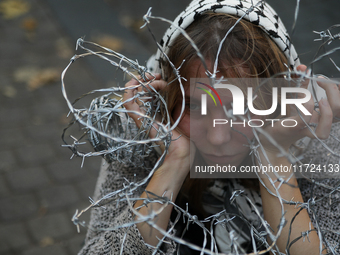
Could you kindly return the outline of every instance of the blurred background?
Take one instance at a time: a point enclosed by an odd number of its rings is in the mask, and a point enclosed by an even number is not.
[[[181,0],[0,0],[0,242],[0,254],[17,254],[32,255],[47,254],[52,255],[77,254],[84,240],[86,229],[82,228],[79,235],[70,219],[77,209],[83,209],[89,205],[88,197],[92,196],[100,164],[100,158],[87,158],[82,169],[82,158],[71,158],[72,152],[67,148],[62,147],[61,133],[71,119],[67,117],[68,109],[61,93],[60,74],[75,53],[75,41],[81,37],[108,47],[144,64],[147,58],[157,49],[147,29],[139,29],[143,24],[142,17],[151,6],[153,15],[173,19],[190,2]],[[303,62],[309,66],[322,42],[313,40],[320,37],[312,31],[323,31],[335,24],[340,24],[339,16],[340,4],[339,0],[301,0],[300,13],[292,38]],[[91,90],[124,84],[114,67],[94,58],[77,60],[67,73],[65,80],[68,94],[72,100]],[[296,0],[270,0],[269,2],[278,12],[285,23],[288,31],[292,31]],[[339,73],[329,59],[325,59],[314,66],[315,72],[337,78]],[[159,40],[167,25],[160,22],[151,25],[154,33]],[[332,55],[335,62],[340,65],[339,50]],[[327,47],[337,48],[335,42]],[[83,220],[87,221],[90,215],[86,214]],[[333,30],[333,34],[339,33],[339,29]]]

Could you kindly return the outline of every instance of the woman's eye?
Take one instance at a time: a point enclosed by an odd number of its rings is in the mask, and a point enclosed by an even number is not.
[[[187,104],[188,109],[191,111],[195,111],[200,110],[200,105],[194,103],[191,103]]]

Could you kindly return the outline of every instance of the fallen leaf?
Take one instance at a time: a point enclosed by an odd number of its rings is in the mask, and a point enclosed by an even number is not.
[[[36,35],[36,30],[38,23],[36,19],[31,17],[27,18],[25,18],[22,23],[22,26],[25,31],[26,37],[30,42],[34,42]]]
[[[2,88],[2,94],[7,97],[10,98],[14,98],[16,96],[17,92],[16,88],[15,88],[12,86],[6,86]]]
[[[121,24],[127,28],[130,29],[134,30],[136,32],[140,33],[142,32],[141,28],[144,24],[145,23],[143,19],[137,18],[138,19],[131,17],[133,16],[127,15],[122,15],[124,16],[120,16],[120,24]]]
[[[48,68],[40,69],[36,67],[32,66],[25,66],[27,67],[22,67],[17,69],[14,73],[14,80],[17,82],[21,82],[26,83],[28,89],[31,91],[35,90],[41,87],[55,82],[59,80],[60,76],[60,70],[56,68]]]
[[[35,32],[35,31],[37,27],[38,23],[36,19],[31,17],[27,17],[29,18],[25,18],[22,22],[22,27],[23,27],[25,31],[30,33]]]
[[[123,40],[117,37],[112,36],[108,35],[100,35],[102,36],[95,37],[94,41],[100,45],[108,48],[115,51],[119,51],[123,49],[124,48],[124,44]]]
[[[0,4],[0,11],[2,14],[4,19],[13,19],[18,17],[28,12],[30,8],[30,6],[28,2],[23,0],[3,0]]]
[[[34,76],[30,79],[27,85],[27,88],[32,91],[37,89],[41,87],[55,82],[58,81],[58,80],[60,76],[60,72],[54,68],[48,68],[40,70],[35,76]]]
[[[39,73],[39,68],[34,66],[26,66],[18,68],[16,71],[15,70],[13,77],[14,75],[14,80],[17,82],[21,82],[26,83],[35,76]]]
[[[46,247],[54,244],[55,242],[53,238],[51,237],[44,237],[44,238],[40,240],[40,246],[42,247]]]

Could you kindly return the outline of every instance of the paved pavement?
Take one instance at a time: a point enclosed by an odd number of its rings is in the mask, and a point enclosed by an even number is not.
[[[85,166],[81,170],[79,159],[69,160],[71,154],[69,150],[61,147],[61,131],[68,121],[66,117],[67,109],[60,92],[60,73],[66,65],[73,54],[74,43],[63,30],[55,18],[54,14],[45,1],[18,1],[18,9],[24,14],[10,19],[5,19],[3,15],[0,21],[0,87],[1,91],[0,100],[0,139],[1,143],[0,152],[0,254],[23,254],[27,255],[36,254],[75,254],[83,240],[85,231],[78,235],[75,228],[70,220],[76,209],[85,207],[88,203],[88,196],[92,195],[98,171],[98,159],[88,160]],[[93,85],[98,83],[98,78],[86,64],[79,64],[74,70],[71,96],[76,96],[78,90],[85,89],[90,90]],[[5,5],[7,9],[1,5],[3,13],[11,12],[10,7]],[[1,4],[5,3],[11,5],[6,1],[0,1]]]
[[[106,43],[142,63],[155,48],[146,32],[141,32],[137,29],[141,24],[141,16],[146,13],[149,6],[153,6],[153,13],[158,16],[173,18],[189,1],[173,1],[159,0],[145,1],[127,0],[123,1],[111,0],[103,1],[79,0],[0,0],[0,181],[0,254],[19,255],[59,254],[57,255],[75,254],[80,249],[85,233],[84,228],[79,235],[70,220],[76,209],[83,209],[89,204],[88,197],[92,195],[98,171],[100,159],[96,158],[86,160],[83,168],[80,168],[81,159],[77,158],[70,160],[71,152],[67,149],[61,147],[61,132],[69,121],[66,117],[67,108],[60,89],[60,74],[74,52],[75,39],[85,35],[87,39]],[[340,22],[336,16],[340,6],[338,0],[314,1],[302,8],[304,13],[299,20],[303,27],[298,27],[295,34],[298,50],[302,52],[305,63],[309,62],[316,46],[310,46],[314,37],[312,30],[322,30],[333,24]],[[82,60],[72,66],[66,80],[70,97],[75,98],[88,91],[118,83],[113,77],[112,67],[95,61]],[[289,22],[293,14],[292,7],[296,1],[271,1],[284,15],[283,19]],[[322,72],[331,75],[336,75],[335,68],[327,61],[319,67]],[[156,36],[160,37],[164,26],[158,24],[154,29]],[[88,220],[88,215],[83,219]]]

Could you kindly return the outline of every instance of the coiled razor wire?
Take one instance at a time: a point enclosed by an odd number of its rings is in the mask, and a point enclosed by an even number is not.
[[[235,217],[224,210],[203,220],[199,220],[197,216],[189,213],[188,206],[183,208],[175,204],[171,199],[146,192],[149,196],[143,201],[143,206],[150,205],[154,203],[163,204],[162,208],[157,211],[150,211],[150,215],[142,215],[131,205],[140,198],[133,197],[133,192],[147,183],[157,169],[162,163],[172,140],[177,138],[172,136],[172,131],[176,128],[185,108],[185,102],[183,98],[181,115],[175,123],[171,124],[166,102],[159,92],[152,87],[152,83],[156,78],[147,68],[119,53],[95,43],[86,41],[82,38],[77,41],[76,49],[81,49],[85,52],[72,57],[69,64],[62,73],[62,92],[74,120],[65,129],[62,137],[66,146],[72,151],[73,155],[83,158],[82,165],[87,157],[101,156],[109,163],[116,161],[143,167],[146,158],[150,156],[153,150],[159,150],[162,146],[163,152],[148,175],[140,181],[126,181],[121,189],[107,194],[95,202],[91,198],[91,204],[85,209],[76,212],[72,219],[79,232],[79,226],[86,226],[86,223],[80,220],[82,214],[92,208],[101,207],[111,204],[127,203],[138,219],[124,224],[100,230],[112,231],[122,228],[128,228],[136,223],[145,222],[161,232],[164,236],[155,248],[154,253],[158,252],[162,243],[166,239],[175,241],[179,245],[185,245],[204,254],[217,254],[217,245],[214,238],[214,226],[218,224],[228,227]],[[330,207],[339,207],[340,182],[336,180],[331,185],[311,176],[301,176],[312,183],[313,187],[319,186],[329,191],[323,198],[314,198],[312,188],[309,201],[303,202],[285,201],[280,195],[279,187],[287,183],[276,174],[276,179],[268,177],[276,192],[272,192],[258,177],[267,190],[280,201],[282,218],[277,233],[274,235],[270,227],[251,200],[247,197],[244,197],[252,207],[264,228],[264,232],[260,232],[249,223],[245,216],[237,216],[249,225],[254,254],[264,254],[269,251],[280,255],[276,242],[286,222],[283,204],[292,204],[300,208],[299,212],[306,208],[311,215],[319,236],[330,254],[339,254],[340,249],[339,244],[330,243],[322,237],[328,233],[335,236],[340,236],[339,230],[323,229],[319,227],[319,222],[323,220],[317,218],[314,205],[324,199],[337,198],[329,203]],[[77,60],[89,56],[95,56],[109,63],[130,79],[134,79],[140,83],[133,87],[115,87],[93,90],[83,95],[71,103],[66,92],[65,75],[71,65]],[[340,50],[340,47],[329,48],[332,44],[340,39],[340,33],[334,32],[340,25],[334,25],[322,31],[314,31],[319,37],[314,40],[322,42],[308,72],[300,72],[296,70],[288,70],[284,74],[287,80],[294,82],[295,86],[300,86],[301,81],[309,79],[314,86],[319,79],[313,72],[313,65],[322,59],[328,58],[340,72],[340,66],[332,58],[333,54]],[[202,229],[205,237],[201,247],[186,241],[182,238],[170,234],[174,227],[181,219],[185,222],[187,230],[191,224],[195,224]],[[258,150],[263,150],[258,135],[263,135],[280,150],[282,156],[286,156],[292,164],[301,164],[301,157],[295,157],[287,153],[263,128],[253,128],[255,139],[248,142],[254,159],[260,160]],[[177,216],[169,230],[165,231],[157,226],[157,216],[168,204],[172,204]],[[323,141],[316,137],[313,125],[305,122],[307,128],[313,133],[324,149],[328,151],[329,159],[339,163],[339,134],[331,134],[331,138],[336,142],[337,146],[331,148]],[[124,108],[123,92],[130,89],[134,90],[141,87],[142,89],[129,100],[140,101],[143,112],[129,111]],[[172,67],[184,99],[184,88],[182,82],[185,78],[181,76],[180,67],[176,68],[170,61],[157,42],[158,47]],[[236,234],[232,230],[229,234],[234,254],[242,254],[246,253],[238,242]],[[82,127],[82,132],[78,137],[71,135],[71,143],[67,142],[66,134],[72,126],[77,123]],[[175,26],[177,25],[163,18],[151,16],[151,7],[144,17],[145,24],[149,29],[149,23],[153,20],[160,20]],[[87,108],[76,108],[76,103],[83,98],[98,94]],[[288,241],[286,249],[288,253],[291,246],[299,239],[308,240],[309,233],[314,230],[310,229],[302,233],[300,237]],[[183,29],[178,28],[196,50],[203,63],[204,59],[196,46]],[[129,117],[129,113],[137,114],[142,122],[141,127],[137,128],[133,120]],[[94,150],[85,153],[82,148],[88,139]],[[213,73],[209,72],[204,64],[208,75],[211,79],[215,80],[217,70],[216,63]],[[245,196],[242,191],[233,191],[231,202],[238,196]],[[163,119],[156,119],[161,108],[166,110]],[[235,118],[230,110],[224,108],[227,118]],[[255,243],[261,243],[265,249],[258,251]],[[299,5],[297,5],[294,26],[297,20]],[[208,240],[211,240],[210,250],[206,248]],[[317,102],[321,99],[314,93],[315,101]],[[153,138],[149,136],[152,131],[156,134]],[[334,79],[328,82],[339,84]],[[318,112],[318,102],[314,109]]]

